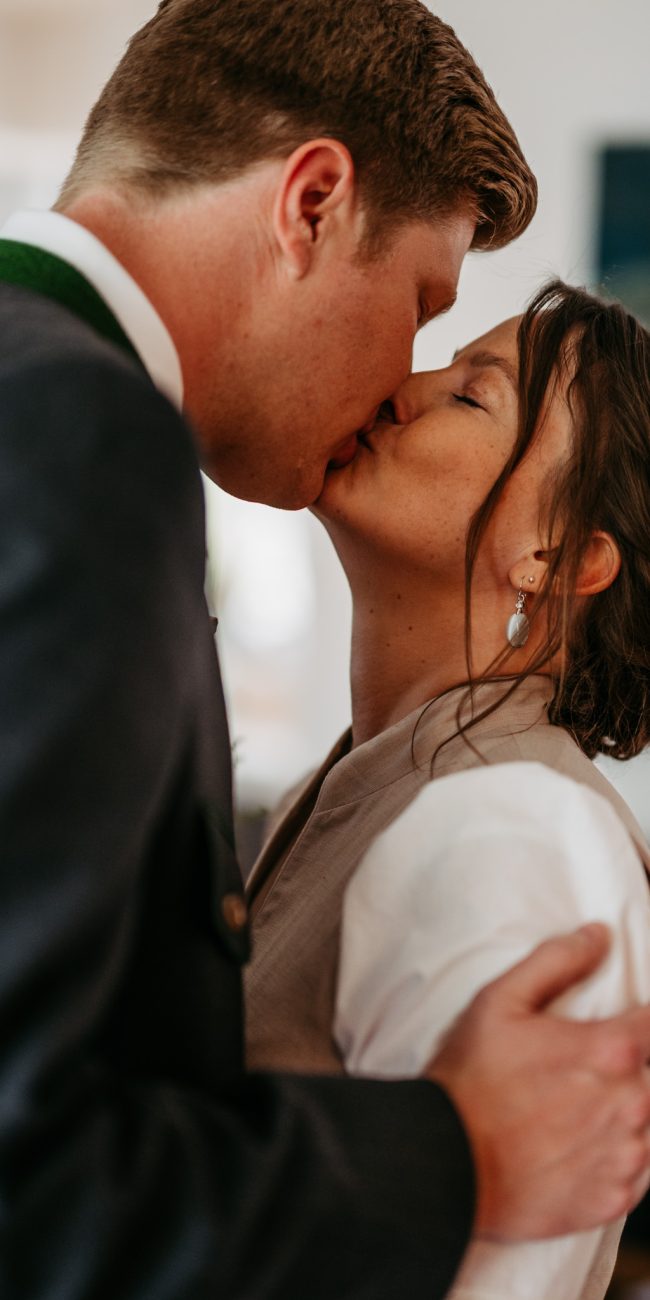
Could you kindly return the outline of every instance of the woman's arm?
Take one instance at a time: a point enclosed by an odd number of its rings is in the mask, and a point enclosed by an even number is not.
[[[420,1072],[453,1021],[479,989],[546,937],[593,919],[605,920],[612,930],[611,954],[596,974],[563,997],[553,1009],[571,1018],[605,1017],[650,997],[650,894],[635,848],[615,813],[600,796],[538,764],[522,763],[484,769],[434,781],[372,847],[347,892],[335,1031],[351,1073],[395,1078]],[[504,1299],[567,1300],[604,1293],[618,1234],[610,1229],[516,1247],[480,1242],[471,1248],[454,1293],[460,1300]],[[601,1274],[584,1290],[593,1267]]]

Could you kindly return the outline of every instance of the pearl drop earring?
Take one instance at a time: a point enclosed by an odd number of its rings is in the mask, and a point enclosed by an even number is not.
[[[508,621],[506,632],[507,640],[511,647],[517,649],[526,645],[529,635],[530,625],[526,610],[527,595],[523,588],[525,578],[522,576],[516,602],[515,612]],[[529,584],[534,584],[535,578],[530,576],[527,580]]]

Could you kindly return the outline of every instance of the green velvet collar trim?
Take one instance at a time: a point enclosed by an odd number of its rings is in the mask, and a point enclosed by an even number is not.
[[[82,274],[62,259],[37,247],[8,239],[0,239],[0,281],[28,289],[52,299],[82,319],[106,339],[120,347],[143,365],[141,358],[119,323],[102,298]]]

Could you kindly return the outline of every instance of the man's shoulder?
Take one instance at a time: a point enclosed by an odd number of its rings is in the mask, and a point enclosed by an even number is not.
[[[47,369],[53,362],[60,368],[96,363],[98,367],[113,367],[117,380],[120,374],[135,373],[142,378],[143,390],[153,387],[143,368],[121,348],[104,339],[94,328],[68,308],[45,295],[24,287],[0,283],[0,383],[10,381],[18,374],[28,375],[35,369]]]
[[[100,446],[110,437],[115,456],[122,450],[131,458],[140,448],[152,468],[170,460],[175,472],[198,480],[197,458],[191,433],[183,417],[158,389],[137,357],[109,340],[71,310],[34,291],[0,283],[0,404],[3,420],[2,454],[11,456],[11,443],[17,440],[26,455],[31,444],[55,437],[65,428],[65,441],[56,441],[60,454]]]
[[[10,515],[18,502],[28,502],[30,516],[48,502],[48,514],[70,515],[71,526],[97,510],[123,516],[135,502],[141,515],[167,521],[166,531],[189,537],[197,554],[204,555],[203,498],[196,452],[190,429],[172,403],[158,390],[138,360],[103,337],[73,313],[37,293],[0,285],[0,492]]]

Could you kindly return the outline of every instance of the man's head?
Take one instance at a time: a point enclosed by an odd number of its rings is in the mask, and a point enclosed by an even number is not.
[[[474,247],[500,248],[523,231],[535,210],[536,186],[511,129],[474,61],[450,28],[415,0],[194,0],[163,0],[156,15],[134,38],[88,120],[76,162],[61,199],[66,204],[81,188],[100,179],[123,182],[159,196],[181,186],[223,182],[240,175],[257,161],[286,157],[307,139],[328,136],[344,142],[352,156],[371,231],[399,220],[431,220],[469,198],[479,212]]]
[[[188,383],[188,409],[198,426],[208,470],[232,492],[290,504],[303,504],[318,494],[329,455],[367,421],[404,373],[421,313],[436,314],[452,298],[466,247],[498,249],[525,230],[536,208],[536,185],[513,133],[476,65],[451,30],[415,0],[165,0],[154,18],[136,36],[92,112],[58,207],[72,215],[86,194],[106,188],[158,211],[186,206],[210,191],[233,202],[217,204],[212,239],[224,240],[227,213],[237,210],[240,247],[234,249],[247,328],[244,334],[229,301],[229,328],[240,332],[237,373],[222,374],[222,329],[200,338],[201,351],[209,350],[215,395],[207,393],[205,365],[198,387]],[[395,324],[395,373],[378,382],[386,347],[370,365],[375,336],[390,333],[391,321],[373,319],[372,300],[376,288],[378,314],[392,311],[382,279],[389,273],[413,299],[413,311]],[[334,392],[342,338],[358,355],[358,378],[350,389],[350,418],[339,415],[347,394]],[[298,268],[288,226],[314,246]],[[255,256],[247,260],[259,284],[256,301],[246,280],[245,240],[255,244]],[[213,401],[227,389],[233,395],[241,388],[249,398],[238,416],[235,402]],[[215,296],[225,287],[222,267],[221,283],[202,281],[203,294]],[[309,390],[310,412],[300,415],[305,384]],[[416,238],[420,266],[407,265]]]

